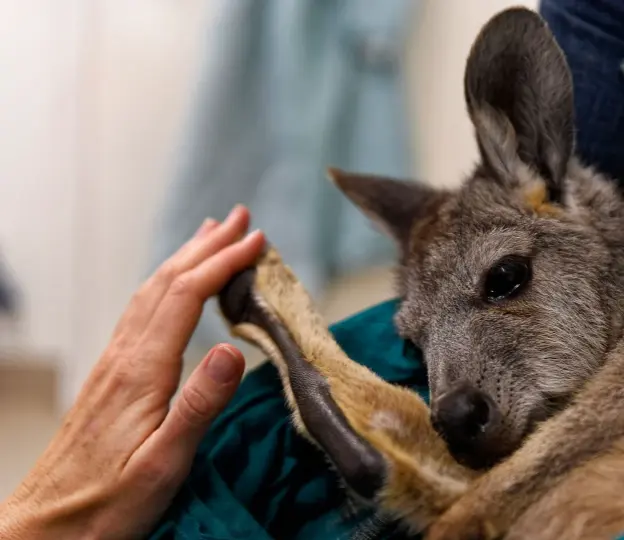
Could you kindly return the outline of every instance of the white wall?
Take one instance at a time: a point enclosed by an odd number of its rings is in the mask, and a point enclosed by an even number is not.
[[[135,0],[131,2],[100,0],[93,2],[97,11],[92,15],[93,33],[88,40],[91,50],[84,83],[82,117],[84,124],[83,156],[79,194],[79,217],[81,235],[78,239],[78,280],[76,284],[79,303],[76,308],[75,333],[70,363],[64,377],[66,401],[73,398],[109,338],[111,330],[133,292],[143,278],[154,213],[159,207],[164,185],[172,173],[172,160],[200,56],[201,32],[209,4],[206,0],[186,0],[182,3],[163,0]]]
[[[116,320],[142,277],[153,215],[172,170],[173,152],[196,72],[205,18],[209,16],[209,0],[134,0],[130,2],[119,0],[25,0],[1,3],[0,14],[0,111],[0,246],[7,255],[27,295],[24,341],[61,359],[64,369],[63,386],[65,405],[71,401],[107,341]],[[440,184],[456,184],[477,156],[464,107],[462,89],[463,64],[469,47],[482,23],[495,12],[513,3],[506,0],[424,0],[420,23],[414,30],[409,62],[415,157],[422,178]]]
[[[472,127],[464,108],[463,85],[464,64],[470,47],[481,27],[495,12],[516,5],[524,5],[533,9],[537,8],[538,0],[424,0],[419,23],[414,29],[410,45],[410,57],[408,61],[409,86],[414,99],[412,105],[413,123],[414,159],[422,179],[439,185],[456,186],[470,170],[477,156],[477,147],[473,140]]]
[[[171,170],[172,156],[196,70],[203,22],[209,14],[209,0],[134,0],[130,3],[119,0],[24,0],[0,4],[0,161],[0,247],[22,289],[24,303],[18,343],[0,343],[0,361],[57,362],[62,371],[64,405],[70,402],[106,343],[115,322],[143,275],[150,224]]]
[[[3,2],[0,11],[0,189],[0,247],[26,294],[18,344],[28,344],[29,357],[46,362],[66,356],[71,337],[72,248],[74,220],[73,188],[76,180],[77,130],[76,104],[78,95],[77,65],[79,52],[79,20],[82,16],[79,0],[58,0],[53,3],[42,0],[24,0],[20,2]]]

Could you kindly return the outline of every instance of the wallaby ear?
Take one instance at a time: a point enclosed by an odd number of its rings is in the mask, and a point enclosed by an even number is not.
[[[419,182],[399,180],[379,176],[348,172],[331,167],[328,171],[328,178],[376,224],[389,236],[396,241],[402,250],[407,246],[414,224],[434,214],[448,194],[443,191]]]
[[[510,8],[493,17],[483,28],[473,45],[467,61],[464,82],[464,88],[468,111],[475,126],[477,139],[484,163],[497,180],[513,184],[519,181],[515,172],[519,160],[530,166],[545,180],[550,200],[556,202],[560,199],[563,179],[574,147],[574,111],[572,78],[565,57],[543,19],[536,13],[525,8]]]

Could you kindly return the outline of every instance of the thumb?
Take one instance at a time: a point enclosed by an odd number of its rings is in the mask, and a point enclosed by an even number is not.
[[[240,382],[244,369],[245,362],[242,353],[231,345],[218,345],[211,350],[196,368],[182,388],[178,397],[155,435],[160,440],[161,446],[175,453],[175,446],[181,452],[192,456],[211,423],[222,411],[233,396]]]

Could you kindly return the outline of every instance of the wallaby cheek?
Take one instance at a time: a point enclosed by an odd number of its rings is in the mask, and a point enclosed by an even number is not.
[[[548,395],[558,395],[576,391],[593,374],[603,361],[608,342],[606,318],[601,309],[598,295],[586,290],[570,291],[573,297],[552,296],[550,303],[542,305],[535,327],[531,348],[534,359],[533,363],[540,390]]]

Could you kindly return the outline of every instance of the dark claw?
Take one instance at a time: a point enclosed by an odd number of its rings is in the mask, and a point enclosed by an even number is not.
[[[308,432],[321,447],[333,463],[347,485],[363,499],[372,500],[383,484],[386,468],[386,464],[381,454],[355,432],[330,394],[327,381],[305,358],[286,327],[272,315],[266,312],[256,300],[253,294],[255,275],[255,269],[248,269],[235,276],[220,293],[219,300],[222,313],[231,324],[252,323],[267,332],[281,353],[287,366],[291,388],[302,420]]]
[[[234,276],[226,285],[222,290],[219,296],[219,302],[221,310],[226,319],[233,325],[237,325],[246,322],[252,322],[249,317],[253,317],[253,310],[249,311],[253,304],[252,293],[256,272],[254,268],[249,268]]]

